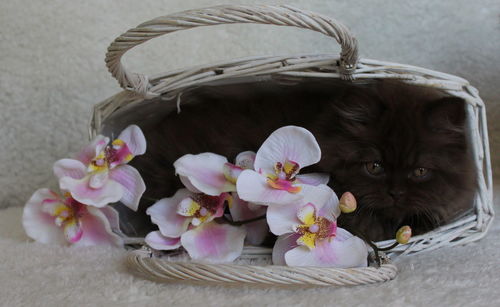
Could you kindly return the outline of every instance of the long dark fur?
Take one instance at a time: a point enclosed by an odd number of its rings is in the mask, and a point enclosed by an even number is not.
[[[316,81],[294,85],[284,85],[262,82],[196,88],[182,95],[182,113],[170,113],[159,123],[143,126],[148,144],[147,154],[134,158],[132,164],[139,169],[148,187],[139,214],[135,213],[130,223],[137,229],[139,224],[149,225],[143,213],[152,200],[171,196],[182,185],[174,173],[173,162],[186,153],[214,152],[232,159],[240,152],[248,150],[256,151],[264,140],[277,128],[288,125],[303,126],[316,136],[322,151],[322,161],[302,172],[317,171],[331,173],[330,185],[339,196],[346,191],[352,192],[358,200],[358,209],[355,213],[341,215],[339,226],[365,233],[372,240],[391,239],[399,227],[408,223],[417,235],[443,224],[470,209],[475,188],[474,169],[466,143],[464,102],[457,98],[448,97],[439,92],[392,81],[379,81],[362,84]],[[377,161],[385,168],[383,174],[374,177],[367,172],[366,163]],[[431,170],[425,180],[417,180],[410,175],[417,167]]]

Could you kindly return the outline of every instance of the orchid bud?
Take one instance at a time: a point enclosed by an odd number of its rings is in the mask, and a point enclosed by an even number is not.
[[[407,226],[400,227],[396,234],[396,241],[401,244],[407,244],[409,241],[412,235],[412,231],[410,227],[410,226],[405,225]]]
[[[349,192],[345,192],[341,197],[339,203],[339,207],[342,213],[350,213],[355,211],[357,207],[357,202],[353,194]]]

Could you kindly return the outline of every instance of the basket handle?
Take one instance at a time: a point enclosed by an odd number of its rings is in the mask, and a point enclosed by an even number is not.
[[[107,67],[113,77],[117,79],[122,88],[133,91],[146,98],[152,98],[160,95],[150,90],[151,86],[148,77],[142,74],[127,71],[121,62],[121,58],[128,50],[153,38],[173,32],[197,27],[214,25],[240,23],[269,24],[284,26],[292,26],[317,31],[333,38],[341,45],[340,62],[340,74],[343,79],[351,79],[358,60],[358,54],[357,41],[344,25],[330,18],[315,13],[304,11],[287,6],[272,6],[262,5],[256,6],[225,5],[202,9],[186,11],[153,19],[127,31],[114,40],[108,48],[105,59]]]

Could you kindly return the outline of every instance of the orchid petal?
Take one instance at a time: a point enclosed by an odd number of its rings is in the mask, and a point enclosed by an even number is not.
[[[123,239],[112,231],[110,223],[105,214],[101,210],[100,208],[96,208],[91,206],[87,206],[85,211],[79,218],[82,233],[81,238],[73,245],[80,246],[106,245],[123,246]]]
[[[285,163],[288,160],[297,163],[302,168],[317,163],[321,157],[321,150],[314,136],[307,130],[303,128],[295,126],[287,126],[278,129],[271,134],[264,142],[258,151],[256,155],[254,166],[255,170],[259,171],[261,170],[267,173],[273,173],[277,162]]]
[[[108,180],[102,188],[98,189],[92,189],[89,185],[90,176],[87,176],[82,179],[78,180],[68,177],[64,177],[60,179],[59,183],[61,190],[65,190],[70,192],[73,198],[81,203],[97,207],[103,207],[110,203],[117,202],[123,195],[123,189],[121,184],[112,180]]]
[[[237,155],[235,159],[235,164],[240,167],[244,169],[254,169],[254,165],[256,154],[255,152],[251,151],[246,151]]]
[[[71,243],[75,243],[79,241],[83,235],[83,231],[78,220],[75,218],[71,218],[71,219],[65,222],[63,228],[63,230],[66,240]]]
[[[269,206],[266,214],[267,222],[269,226],[272,233],[276,235],[282,235],[293,232],[296,225],[301,224],[297,216],[298,206],[296,202],[295,204],[291,204],[275,206]]]
[[[102,135],[97,135],[81,152],[77,154],[76,159],[80,161],[85,165],[87,165],[91,163],[92,159],[93,159],[101,152],[102,152],[109,142],[109,138],[106,137]]]
[[[304,203],[310,203],[314,204],[318,211],[316,216],[323,216],[331,220],[336,219],[340,214],[339,202],[338,198],[331,188],[325,185],[319,185],[315,187],[310,187],[307,191],[304,196]]]
[[[133,156],[141,155],[145,153],[146,149],[146,140],[142,131],[137,125],[130,125],[125,129],[121,132],[117,139],[123,140],[127,146]]]
[[[272,261],[274,265],[286,265],[285,254],[290,250],[298,246],[296,242],[300,235],[294,233],[288,234],[282,235],[278,237],[273,248],[272,257]]]
[[[105,185],[109,178],[109,173],[107,169],[102,170],[104,171],[99,171],[91,173],[89,176],[90,176],[89,181],[89,187],[93,189],[99,189],[103,187]],[[82,178],[78,178],[76,179],[80,179]]]
[[[77,160],[71,159],[61,159],[54,163],[53,167],[53,171],[56,177],[60,178],[65,177],[70,177],[76,179],[81,179],[86,175],[86,171],[87,167],[81,162]]]
[[[139,202],[142,196],[146,189],[145,184],[140,174],[134,167],[127,165],[122,165],[110,171],[110,179],[120,184],[123,188],[123,194],[120,200],[120,202],[134,211],[138,210]]]
[[[308,226],[314,224],[316,219],[316,209],[315,205],[311,203],[307,203],[307,204],[298,208],[297,213],[297,217],[302,223],[303,224]]]
[[[238,178],[237,185],[237,190],[240,198],[247,201],[264,205],[271,205],[290,204],[303,198],[303,193],[290,193],[284,190],[276,189],[269,186],[266,177],[252,170],[244,170]],[[303,191],[306,186],[301,186],[303,192]]]
[[[310,249],[305,246],[300,246],[290,250],[285,255],[286,264],[292,266],[304,266],[327,267],[347,268],[356,267],[363,267],[367,266],[368,249],[364,241],[359,238],[354,236],[345,230],[337,227],[337,236],[331,240],[325,239],[316,242],[315,248]]]
[[[237,227],[226,224],[218,224],[213,222],[200,225],[200,226],[188,231],[181,236],[181,241],[182,245],[187,251],[192,259],[212,263],[216,263],[231,262],[241,255],[245,236],[245,230],[241,227]]]
[[[188,178],[190,182],[195,188],[208,195],[217,196],[224,192],[236,191],[235,186],[225,178],[223,170],[224,164],[228,162],[225,157],[212,153],[202,153],[197,155],[188,154],[183,156],[174,162],[174,166],[177,174]]]
[[[112,207],[108,206],[105,206],[107,207],[100,208],[101,211],[109,222],[111,229],[113,233],[121,234],[122,233],[120,228],[119,215],[118,211]]]
[[[194,186],[190,181],[188,177],[179,175],[180,180],[185,187],[189,190],[194,193],[202,193],[202,191],[201,191]]]
[[[158,231],[154,231],[150,233],[145,237],[145,241],[148,245],[154,249],[159,250],[172,250],[180,247],[181,245],[180,238],[172,238],[164,236]]]
[[[317,186],[321,184],[326,184],[329,182],[330,176],[329,174],[323,173],[307,173],[309,174],[305,174],[297,175],[296,178],[299,183]]]
[[[48,189],[38,189],[31,197],[26,204],[23,211],[22,222],[26,234],[35,241],[46,244],[66,244],[67,242],[62,231],[54,222],[54,217],[47,213],[42,211],[42,203],[46,200],[54,200],[63,203],[56,194]]]
[[[175,194],[175,195],[169,198],[165,198],[160,200],[146,210],[146,212],[151,218],[152,222],[158,226],[162,235],[168,237],[174,238],[179,237],[187,230],[190,222],[190,219],[177,214],[177,208],[179,203],[184,199],[194,194],[186,189],[180,189]]]

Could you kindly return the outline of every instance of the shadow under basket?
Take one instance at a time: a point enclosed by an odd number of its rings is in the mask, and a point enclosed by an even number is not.
[[[125,90],[96,105],[90,123],[90,137],[100,134],[115,136],[130,123],[144,126],[158,121],[171,112],[176,112],[182,103],[182,94],[194,87],[246,82],[277,82],[281,84],[295,84],[316,79],[358,83],[383,79],[399,80],[414,86],[434,88],[446,94],[462,98],[466,102],[467,130],[471,152],[475,163],[478,187],[470,211],[455,221],[424,234],[412,237],[408,244],[398,246],[391,250],[390,256],[416,253],[475,241],[483,237],[491,224],[494,213],[492,207],[492,178],[489,151],[485,106],[476,89],[466,80],[459,77],[414,66],[358,58],[357,42],[347,28],[331,18],[285,6],[233,6],[229,5],[183,12],[154,19],[124,33],[111,44],[106,55],[106,62],[109,70]],[[126,51],[152,38],[173,32],[196,27],[231,23],[270,24],[284,26],[293,26],[320,32],[335,39],[341,46],[340,57],[328,54],[324,55],[272,56],[249,58],[179,70],[149,78],[144,75],[126,71],[121,62],[121,58]],[[269,263],[270,249],[255,247],[245,247],[243,255],[233,264],[211,264],[195,263],[170,257],[159,257],[153,252],[143,249],[131,252],[128,258],[128,265],[141,275],[159,281],[184,281],[214,283],[313,286],[326,286],[355,285],[389,280],[395,277],[397,268],[389,262],[376,267],[346,269],[274,266]],[[376,243],[381,247],[391,245],[394,239]]]

